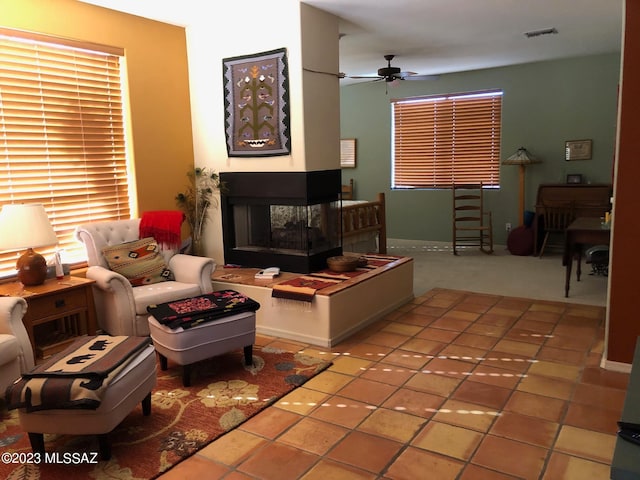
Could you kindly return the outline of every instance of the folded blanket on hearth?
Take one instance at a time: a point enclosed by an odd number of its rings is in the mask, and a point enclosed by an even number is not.
[[[150,211],[142,213],[139,229],[140,238],[152,237],[162,246],[168,248],[178,248],[181,243],[181,226],[185,217],[182,211],[165,210],[160,211]]]
[[[260,304],[254,300],[234,290],[221,290],[199,296],[148,306],[147,311],[160,323],[173,329],[181,327],[187,329],[202,323],[249,311],[255,311],[260,308]]]
[[[335,272],[329,269],[314,272],[286,281],[277,284],[272,287],[272,297],[289,300],[294,300],[304,302],[312,302],[317,292],[325,288],[333,286],[339,283],[369,272],[388,264],[399,259],[399,257],[374,255],[365,255],[363,256],[367,261],[366,265],[361,266],[352,271],[342,272]]]
[[[272,286],[272,297],[284,299],[308,302],[312,302],[317,290],[332,286],[343,281],[343,279],[315,277],[307,275],[304,275]]]
[[[27,412],[52,409],[95,409],[99,407],[103,395],[109,384],[136,355],[151,343],[149,337],[136,337],[99,335],[78,337],[68,348],[27,372],[23,373],[20,379],[6,389],[6,402],[8,409],[25,408]]]

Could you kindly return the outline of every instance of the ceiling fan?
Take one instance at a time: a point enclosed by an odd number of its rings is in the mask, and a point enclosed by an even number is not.
[[[383,80],[386,82],[392,82],[398,80],[430,80],[437,79],[439,75],[419,75],[415,72],[407,71],[403,71],[398,67],[392,67],[391,62],[396,55],[388,54],[383,56],[387,62],[387,66],[377,70],[378,76],[354,76],[344,75],[343,78],[358,79],[373,79],[373,81],[379,81]]]

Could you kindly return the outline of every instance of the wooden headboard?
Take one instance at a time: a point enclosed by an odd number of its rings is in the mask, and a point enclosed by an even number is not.
[[[385,209],[385,196],[384,192],[379,192],[376,201],[358,203],[342,207],[342,230],[343,238],[353,237],[365,233],[373,233],[377,235],[378,239],[378,254],[387,254],[386,220]]]
[[[342,185],[341,194],[341,199],[344,200],[353,200],[354,194],[354,180],[350,179],[349,183],[345,185],[345,184]]]

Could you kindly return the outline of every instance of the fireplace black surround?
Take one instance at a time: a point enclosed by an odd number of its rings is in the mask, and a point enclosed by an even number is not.
[[[219,177],[226,187],[221,196],[221,206],[225,263],[258,268],[276,266],[285,271],[300,273],[308,273],[326,268],[326,258],[342,254],[340,211],[341,170],[324,170],[309,172],[222,172]]]

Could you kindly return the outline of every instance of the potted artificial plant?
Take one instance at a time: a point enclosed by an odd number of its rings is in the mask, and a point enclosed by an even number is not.
[[[191,253],[194,255],[202,255],[203,251],[202,238],[204,226],[209,218],[208,208],[215,202],[214,191],[222,188],[218,174],[207,168],[197,167],[187,173],[189,183],[185,190],[177,194],[175,198],[177,207],[185,214],[185,218],[189,226],[191,234]]]

